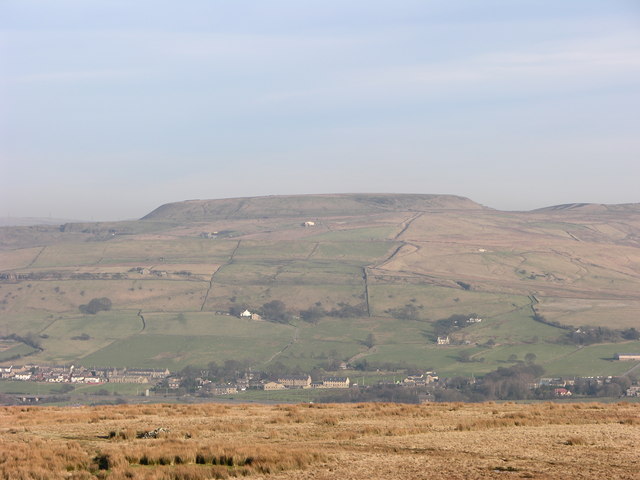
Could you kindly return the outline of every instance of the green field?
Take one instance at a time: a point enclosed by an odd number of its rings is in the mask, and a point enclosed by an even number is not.
[[[29,346],[22,343],[18,343],[8,348],[0,351],[0,362],[17,363],[20,357],[26,357],[38,351],[34,348]]]
[[[140,334],[120,340],[80,359],[78,363],[85,366],[112,366],[117,367],[136,366],[152,368],[168,368],[174,371],[188,365],[205,365],[212,361],[223,362],[227,359],[246,360],[259,363],[265,361],[276,352],[284,348],[293,335],[293,328],[285,326],[271,325],[264,329],[246,324],[243,328],[224,330],[205,335],[154,334]],[[258,343],[255,338],[261,338]]]

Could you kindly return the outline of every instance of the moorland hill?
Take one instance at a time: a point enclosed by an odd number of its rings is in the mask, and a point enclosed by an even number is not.
[[[340,365],[414,365],[452,375],[481,374],[534,354],[550,375],[622,374],[635,365],[612,361],[616,352],[640,350],[634,331],[640,309],[640,218],[637,205],[607,205],[573,204],[526,212],[492,210],[463,197],[440,195],[348,194],[260,197],[219,200],[193,200],[164,205],[136,221],[0,228],[0,333],[5,338],[0,349],[0,361],[69,362],[91,366],[150,366],[174,369],[234,359],[262,368],[276,363],[300,370]],[[97,298],[109,298],[112,309],[89,314],[82,306]],[[246,309],[262,316],[259,320],[228,315]],[[449,345],[436,345],[438,337],[449,337]],[[480,318],[480,322],[464,323],[464,318]]]
[[[451,195],[401,194],[327,194],[317,195],[274,196],[237,198],[216,200],[192,200],[167,204],[160,207],[142,218],[142,220],[167,220],[183,222],[229,219],[244,219],[278,217],[300,217],[364,215],[393,211],[413,211],[471,209],[480,209],[485,208],[467,198]]]

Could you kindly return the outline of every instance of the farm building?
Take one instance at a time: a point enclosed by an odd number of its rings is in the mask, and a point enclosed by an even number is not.
[[[268,382],[263,384],[263,388],[265,391],[269,391],[282,390],[286,388],[283,384],[276,382]]]
[[[347,377],[327,377],[323,379],[322,388],[350,388],[350,379]]]
[[[233,394],[238,392],[237,386],[233,385],[218,385],[210,384],[207,389],[209,393],[216,396],[221,395]]]
[[[568,397],[572,395],[572,392],[568,390],[565,388],[557,388],[553,390],[554,395],[558,397]]]
[[[291,375],[287,376],[283,376],[278,378],[277,382],[283,385],[288,388],[309,388],[311,384],[311,377],[308,375]]]
[[[617,360],[624,361],[640,361],[640,353],[617,353],[614,358]]]
[[[640,386],[635,385],[637,386],[632,386],[627,389],[626,392],[626,396],[631,397],[640,397]]]

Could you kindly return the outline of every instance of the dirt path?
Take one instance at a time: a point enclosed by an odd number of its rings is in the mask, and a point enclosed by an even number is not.
[[[25,268],[28,268],[33,266],[34,265],[45,250],[47,246],[43,246],[41,249],[35,256],[32,260]]]
[[[400,241],[402,242],[388,257],[374,265],[370,265],[369,268],[374,269],[383,269],[384,266],[393,260],[404,256],[413,254],[419,251],[421,247],[404,241]]]
[[[369,298],[369,293],[368,280],[367,267],[363,267],[362,270],[363,272],[364,290],[365,301],[367,314],[368,317],[371,317],[371,314]]]
[[[422,213],[418,213],[413,215],[402,223],[402,229],[394,236],[393,241],[398,241],[402,243],[389,255],[384,259],[374,264],[362,267],[362,275],[364,286],[364,297],[367,314],[368,317],[371,317],[371,311],[369,289],[368,269],[377,269],[390,261],[399,254],[400,251],[409,244],[406,242],[398,239],[402,234],[406,232],[413,222],[424,214]],[[317,243],[313,250],[307,258],[308,260],[318,247]],[[415,251],[419,250],[419,247],[415,247]]]
[[[306,258],[306,260],[309,260],[316,252],[319,246],[319,242],[316,242],[313,248],[309,254]]]
[[[222,265],[220,265],[212,274],[210,279],[209,286],[206,293],[201,306],[200,311],[204,311],[204,308],[208,299],[210,293],[213,287],[214,278],[217,273],[221,269]]]
[[[220,265],[212,274],[210,279],[209,286],[206,293],[201,306],[200,311],[203,311],[211,291],[213,290],[214,279],[216,275],[221,269],[224,266],[229,265],[234,262],[234,257],[241,244],[241,240],[238,240],[237,244],[232,252],[229,257],[228,261],[224,265]]]
[[[574,240],[578,242],[580,242],[582,241],[573,234],[568,231],[566,231],[564,232],[568,234],[566,235],[568,235]]]
[[[640,369],[640,362],[639,362],[628,370],[623,373],[622,376],[625,376],[631,374],[637,370]]]
[[[424,214],[422,213],[417,213],[403,223],[403,227],[399,233],[394,237],[394,240],[398,240],[400,236],[406,232],[413,222],[419,218]]]
[[[265,364],[269,364],[270,363],[277,357],[283,353],[299,340],[299,328],[298,326],[294,326],[294,332],[292,338],[289,343],[288,343],[279,351],[273,354],[265,363]]]
[[[383,266],[399,256],[401,251],[406,250],[408,247],[413,248],[402,255],[406,255],[414,253],[420,250],[420,247],[408,242],[398,239],[404,233],[405,233],[412,223],[423,215],[423,213],[417,213],[412,216],[403,222],[401,231],[393,237],[393,241],[401,242],[392,253],[382,260],[376,263],[367,266],[363,268],[363,277],[365,285],[365,300],[367,309],[367,313],[370,318],[371,312],[369,298],[369,294],[368,269],[382,269]]]
[[[367,356],[377,352],[377,350],[376,346],[371,346],[373,347],[369,347],[366,351],[362,352],[359,353],[353,356],[346,360],[347,365],[352,365],[355,361],[359,359]]]

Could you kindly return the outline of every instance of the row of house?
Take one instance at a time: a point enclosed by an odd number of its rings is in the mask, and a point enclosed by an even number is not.
[[[430,371],[420,375],[410,375],[405,378],[402,382],[405,386],[423,386],[431,384],[436,382],[440,379],[435,372]]]
[[[44,382],[53,383],[82,383],[87,384],[116,383],[138,383],[142,384],[155,383],[169,376],[171,372],[167,369],[127,369],[89,368],[72,366],[52,366],[26,365],[24,366],[0,366],[0,379],[7,380]]]
[[[637,385],[629,387],[624,394],[628,397],[640,397],[640,386]]]
[[[290,389],[333,388],[349,388],[351,384],[349,377],[327,377],[322,380],[314,383],[309,375],[290,375],[280,377],[275,381],[252,381],[246,378],[238,379],[235,383],[217,384],[207,380],[198,379],[198,391],[215,396],[233,394],[250,389],[259,389],[267,391],[272,391]],[[181,379],[177,377],[172,377],[167,379],[167,389],[179,389],[181,384]]]
[[[265,390],[291,389],[324,388],[349,388],[351,385],[351,380],[347,377],[326,377],[320,381],[313,382],[310,375],[290,375],[286,376],[281,376],[274,382],[269,382],[263,386]]]
[[[599,386],[612,382],[614,377],[610,376],[602,377],[563,378],[562,377],[554,378],[542,378],[528,386],[532,389],[543,387],[553,387],[553,394],[557,397],[569,397],[573,395],[573,392],[568,388],[575,387],[577,380],[594,382]],[[633,385],[624,391],[624,396],[631,397],[640,397],[640,385]]]

